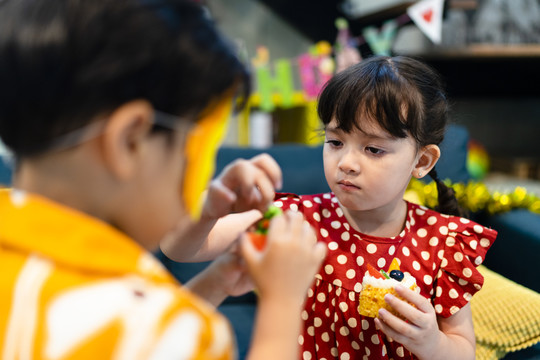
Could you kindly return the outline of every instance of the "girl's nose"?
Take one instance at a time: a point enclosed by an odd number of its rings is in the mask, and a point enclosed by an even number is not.
[[[357,153],[356,155],[354,150],[347,150],[343,152],[338,164],[339,169],[343,172],[349,174],[355,174],[360,172],[360,168],[359,157]]]

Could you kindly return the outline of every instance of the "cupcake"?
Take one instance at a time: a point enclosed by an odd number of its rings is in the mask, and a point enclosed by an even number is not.
[[[406,300],[396,294],[395,287],[400,284],[412,290],[418,291],[419,289],[416,284],[416,279],[408,273],[404,273],[400,269],[398,260],[394,257],[387,271],[383,270],[378,271],[368,263],[368,270],[363,279],[362,286],[362,290],[360,294],[358,311],[361,315],[371,317],[378,317],[378,312],[380,308],[384,308],[396,316],[400,317],[402,316],[385,302],[384,297],[387,294],[391,294],[398,298],[405,301]]]

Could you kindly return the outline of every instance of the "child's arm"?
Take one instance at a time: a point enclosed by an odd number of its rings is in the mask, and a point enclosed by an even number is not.
[[[300,358],[298,340],[301,330],[301,313],[307,291],[326,253],[326,244],[316,242],[316,235],[300,213],[287,212],[284,216],[275,217],[271,222],[268,232],[265,247],[260,251],[256,250],[253,244],[246,235],[241,238],[241,251],[248,269],[257,289],[259,297],[254,331],[248,359],[262,360],[267,359],[296,359]]]
[[[375,319],[376,325],[388,336],[403,345],[420,359],[431,359],[435,360],[452,359],[475,359],[475,339],[470,304],[466,305],[455,314],[447,318],[437,317],[434,309],[429,300],[409,289],[399,286],[395,288],[398,294],[415,305],[415,308],[391,295],[386,295],[385,300],[396,310],[409,320],[407,323],[382,308],[379,312],[380,319]]]
[[[213,259],[224,251],[252,224],[261,217],[261,211],[266,210],[274,198],[274,190],[281,187],[282,177],[281,170],[275,160],[265,153],[248,160],[238,160],[228,165],[217,178],[212,181],[208,190],[200,220],[196,222],[186,219],[178,226],[178,230],[166,237],[160,244],[161,249],[165,255],[176,261],[195,262]],[[236,214],[217,224],[218,219],[230,214]],[[213,235],[209,236],[211,230]]]

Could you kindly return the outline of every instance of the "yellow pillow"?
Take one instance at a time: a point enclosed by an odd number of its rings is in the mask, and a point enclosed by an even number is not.
[[[522,286],[480,265],[479,270],[485,278],[484,287],[471,299],[471,306],[476,338],[476,360],[493,360],[500,359],[508,353],[526,348],[540,342],[540,294],[532,290]]]

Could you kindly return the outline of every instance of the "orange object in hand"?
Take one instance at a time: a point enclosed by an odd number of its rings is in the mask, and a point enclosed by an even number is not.
[[[266,243],[266,234],[257,233],[253,232],[249,232],[248,235],[252,243],[257,250],[261,251],[264,247]]]
[[[248,232],[248,237],[249,235],[251,241],[257,250],[261,251],[264,247],[266,243],[266,239],[268,230],[270,223],[270,219],[278,215],[282,214],[281,209],[275,206],[270,206],[268,210],[264,214],[262,219],[258,221],[255,225],[255,230],[251,232]]]

